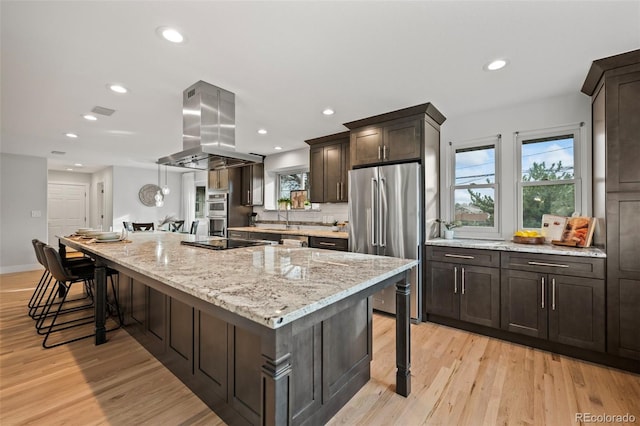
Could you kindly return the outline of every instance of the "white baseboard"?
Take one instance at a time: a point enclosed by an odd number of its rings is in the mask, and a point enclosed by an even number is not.
[[[4,274],[20,272],[39,270],[43,269],[42,265],[38,264],[28,264],[24,265],[4,266],[0,267],[0,274]]]

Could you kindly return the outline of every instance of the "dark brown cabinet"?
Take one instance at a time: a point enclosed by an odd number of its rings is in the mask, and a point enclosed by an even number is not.
[[[348,240],[340,238],[318,237],[313,236],[309,238],[309,247],[314,248],[327,249],[331,250],[344,251],[348,251]]]
[[[640,321],[640,237],[636,231],[640,228],[640,159],[640,70],[640,49],[630,52],[594,61],[585,80],[581,91],[592,97],[593,147],[594,170],[593,175],[593,193],[594,214],[598,219],[600,234],[596,236],[596,243],[605,244],[607,255],[607,351],[613,355],[640,360],[640,334],[637,327]]]
[[[501,292],[501,327],[508,331],[596,351],[605,351],[605,284],[603,279],[604,267],[604,260],[600,259],[520,253],[504,253],[502,259]]]
[[[241,193],[242,205],[249,206],[259,206],[264,204],[264,164],[253,164],[242,167],[241,182]]]
[[[349,132],[343,132],[337,134],[309,140],[305,142],[310,145],[310,185],[309,196],[311,201],[319,203],[332,202],[348,202],[348,171],[350,167]]]
[[[423,143],[426,134],[430,133],[425,126],[430,125],[437,129],[444,121],[444,117],[432,104],[428,103],[381,115],[343,124],[351,130],[350,155],[352,166],[360,166],[390,162],[414,161],[421,161],[423,154]]]
[[[499,267],[499,253],[486,251],[480,254],[478,250],[457,249],[434,247],[427,247],[426,310],[428,314],[433,314],[491,327],[498,328],[500,324],[500,269],[496,267],[480,266],[484,261],[487,254],[494,259],[487,264]],[[434,259],[443,259],[439,261]]]
[[[208,189],[221,190],[225,190],[229,188],[229,174],[228,169],[221,169],[219,170],[210,170],[208,173]]]

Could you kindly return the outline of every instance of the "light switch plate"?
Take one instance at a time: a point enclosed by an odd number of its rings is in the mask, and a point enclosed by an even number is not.
[[[31,216],[32,218],[41,217],[42,213],[40,210],[32,210],[31,212]]]

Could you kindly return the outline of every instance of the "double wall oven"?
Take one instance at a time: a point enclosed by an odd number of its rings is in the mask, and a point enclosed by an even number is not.
[[[229,209],[228,200],[228,193],[209,193],[207,200],[207,216],[209,223],[209,235],[214,236],[225,237],[228,225],[228,213]]]

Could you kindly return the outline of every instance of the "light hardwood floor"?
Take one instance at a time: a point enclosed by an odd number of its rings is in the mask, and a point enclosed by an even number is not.
[[[636,424],[640,424],[640,376],[633,374],[430,323],[412,326],[412,394],[406,399],[395,394],[395,331],[393,318],[374,314],[374,359],[372,363],[372,378],[331,421],[331,425],[504,425],[575,425],[575,413],[635,415]],[[122,329],[108,334],[108,344],[96,347],[90,339],[47,350],[42,349],[41,342],[25,309],[40,271],[0,275],[0,424],[79,425],[103,424],[120,425],[223,425],[220,419],[185,386]]]

